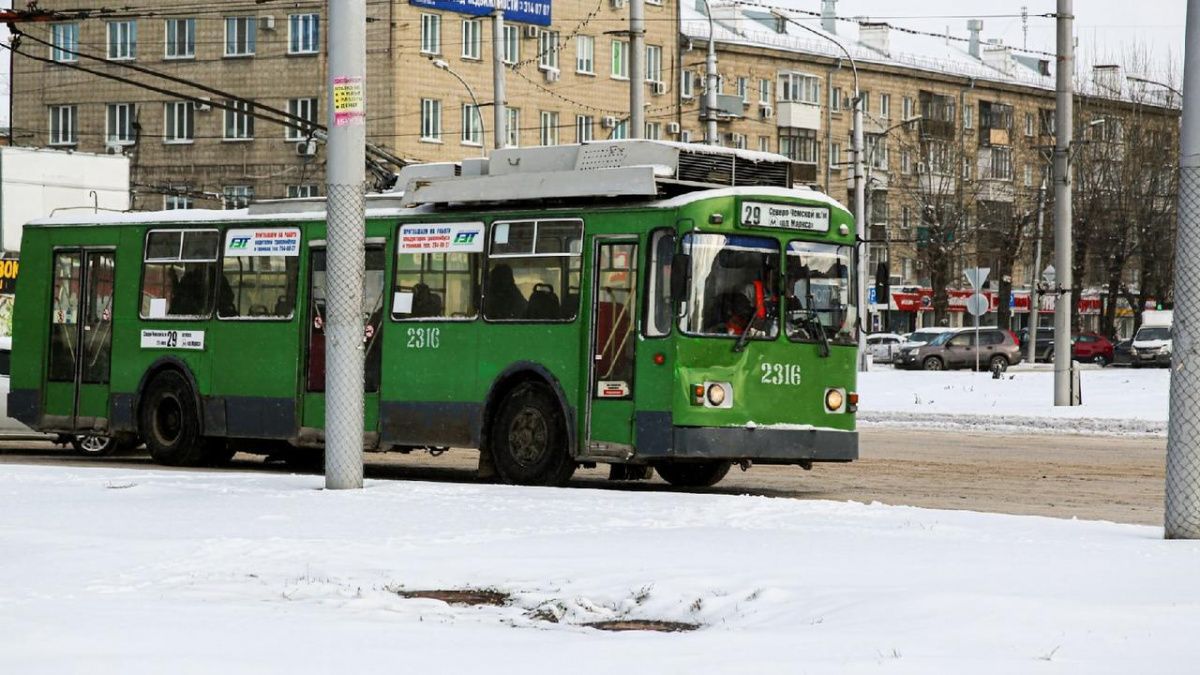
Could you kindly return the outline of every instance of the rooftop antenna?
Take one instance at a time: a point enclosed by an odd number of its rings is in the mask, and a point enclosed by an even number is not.
[[[1021,13],[1023,40],[1023,49],[1028,49],[1028,6],[1023,4]]]

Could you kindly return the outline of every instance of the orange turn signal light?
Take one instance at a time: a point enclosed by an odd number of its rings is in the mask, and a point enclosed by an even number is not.
[[[848,401],[851,406],[857,406],[859,399],[859,395],[855,392],[850,392],[848,395]]]

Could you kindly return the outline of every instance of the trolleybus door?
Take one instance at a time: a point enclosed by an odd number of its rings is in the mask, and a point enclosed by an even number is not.
[[[637,314],[637,240],[595,237],[592,282],[591,339],[586,451],[590,454],[623,455],[633,448],[634,399],[635,331]]]
[[[51,304],[50,349],[48,362],[45,410],[47,426],[62,430],[107,430],[108,422],[115,253],[111,250],[75,250],[55,251]]]
[[[368,442],[376,438],[379,422],[379,396],[381,377],[384,299],[384,288],[387,283],[385,265],[386,259],[383,240],[368,240],[365,250],[366,263],[362,310],[365,327],[364,334],[365,369],[364,374],[364,431],[368,433]],[[326,251],[323,242],[317,242],[310,250],[310,288],[307,337],[307,357],[304,375],[302,426],[309,429],[325,429],[326,355],[325,327],[326,313]]]

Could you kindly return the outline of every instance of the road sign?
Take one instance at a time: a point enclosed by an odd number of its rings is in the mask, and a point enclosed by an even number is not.
[[[967,312],[976,317],[980,316],[986,313],[990,307],[990,303],[987,297],[979,293],[975,293],[966,300],[966,308]]]
[[[1042,273],[1042,277],[1046,284],[1051,286],[1055,283],[1056,277],[1056,271],[1053,265],[1048,265]]]
[[[877,296],[876,287],[872,286],[868,288],[868,304],[873,306],[873,305],[877,304]]]
[[[982,288],[990,272],[990,268],[978,268],[969,268],[964,270],[964,274],[974,290],[978,290]]]

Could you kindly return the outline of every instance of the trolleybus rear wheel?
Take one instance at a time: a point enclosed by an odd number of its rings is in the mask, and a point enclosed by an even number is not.
[[[655,469],[664,480],[673,486],[682,487],[710,487],[716,484],[724,478],[732,466],[731,462],[718,460],[693,463],[673,463],[656,465]]]
[[[575,471],[575,463],[569,452],[565,422],[554,397],[546,387],[535,383],[521,383],[503,399],[495,418],[490,435],[493,462],[500,477],[506,484],[560,486],[566,484]]]
[[[161,464],[179,466],[197,466],[206,461],[206,442],[200,435],[200,422],[197,417],[195,398],[188,383],[177,371],[166,371],[156,376],[146,388],[140,411],[141,434],[153,459]]]

